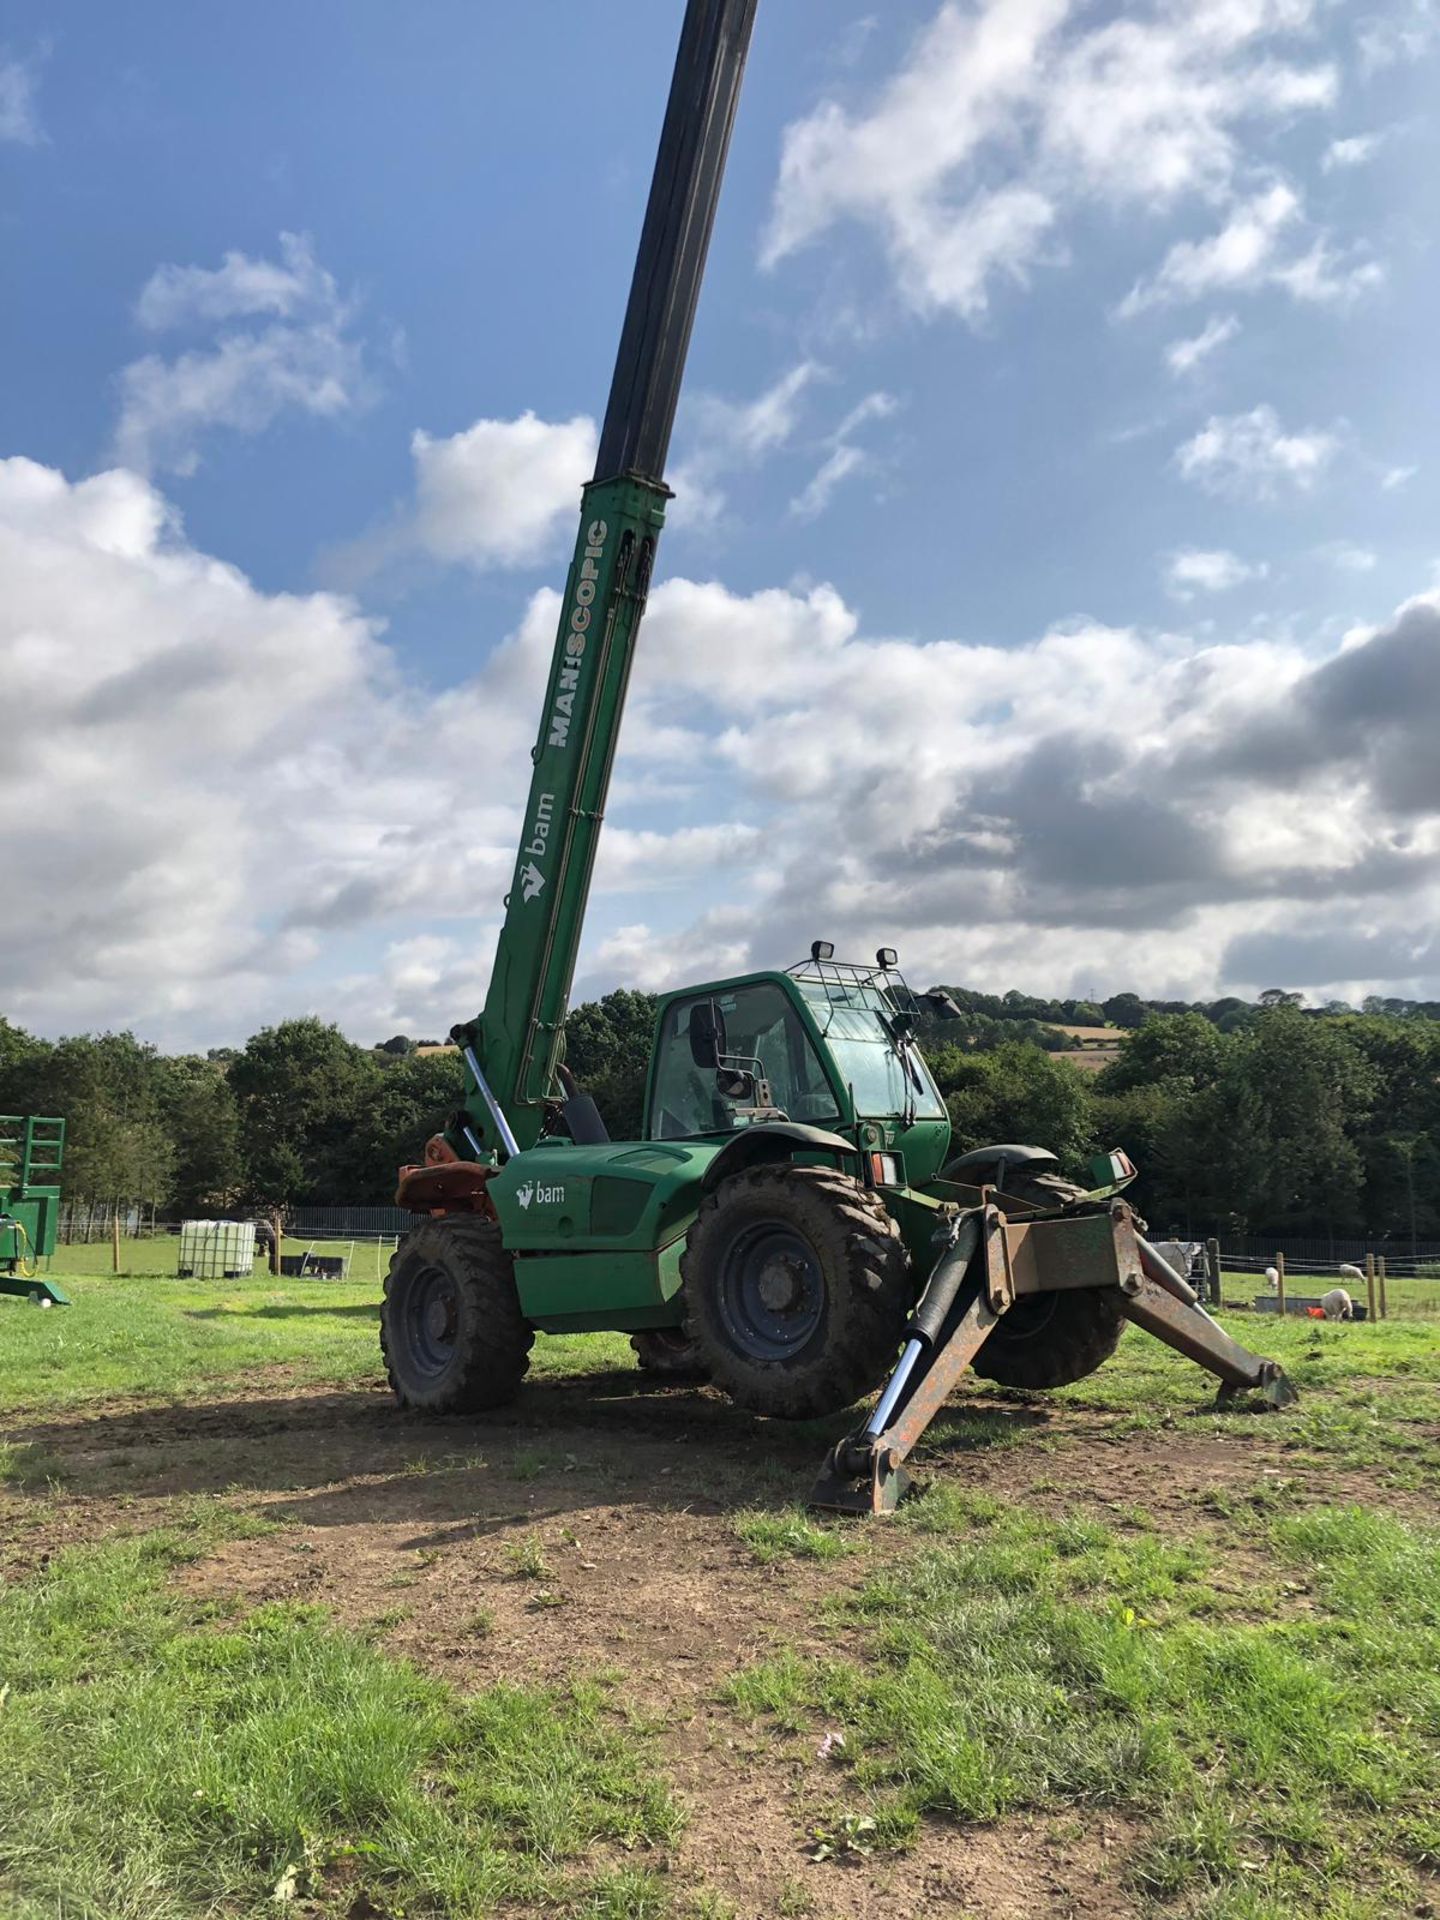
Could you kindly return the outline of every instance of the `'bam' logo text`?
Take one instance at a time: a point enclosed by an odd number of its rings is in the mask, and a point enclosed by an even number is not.
[[[522,1209],[528,1209],[532,1203],[543,1205],[552,1205],[563,1204],[565,1196],[564,1186],[558,1185],[545,1185],[528,1182],[516,1189],[515,1197]]]

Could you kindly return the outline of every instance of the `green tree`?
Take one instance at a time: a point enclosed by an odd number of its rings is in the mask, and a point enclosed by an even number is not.
[[[287,1021],[254,1035],[229,1070],[229,1081],[238,1105],[247,1198],[259,1205],[336,1204],[354,1200],[357,1172],[356,1133],[365,1127],[385,1069],[371,1051],[355,1046],[333,1025],[309,1017]]]
[[[239,1112],[223,1063],[207,1058],[180,1056],[158,1061],[158,1105],[160,1118],[172,1146],[172,1175],[165,1211],[176,1218],[208,1217],[229,1212],[237,1205],[243,1183]]]
[[[1056,1153],[1069,1170],[1079,1171],[1092,1130],[1087,1077],[1073,1066],[1025,1042],[1010,1042],[989,1052],[970,1053],[942,1048],[931,1060],[952,1119],[955,1152],[1004,1141],[1043,1146]]]
[[[354,1204],[389,1204],[393,1201],[399,1167],[420,1162],[427,1138],[444,1128],[463,1097],[464,1069],[458,1053],[385,1058],[382,1071],[353,1127],[345,1163],[346,1191],[339,1197]]]
[[[1128,991],[1111,996],[1101,1003],[1104,1015],[1113,1024],[1120,1027],[1132,1028],[1141,1026],[1148,1016],[1150,1010],[1136,994]]]
[[[1100,1072],[1097,1093],[1113,1095],[1166,1081],[1194,1090],[1214,1083],[1226,1057],[1227,1041],[1203,1015],[1193,1012],[1174,1014],[1151,1014],[1142,1025],[1128,1032],[1117,1059]]]
[[[613,1139],[637,1138],[643,1127],[643,1099],[658,1006],[657,996],[623,988],[573,1009],[566,1022],[566,1062],[582,1087],[593,1097]]]
[[[1264,1011],[1252,1029],[1235,1042],[1217,1081],[1196,1098],[1196,1149],[1217,1189],[1210,1197],[1218,1217],[1231,1217],[1259,1229],[1336,1232],[1355,1230],[1362,1222],[1363,1161],[1352,1136],[1365,1128],[1380,1090],[1380,1076],[1345,1031],[1345,1023],[1311,1017],[1285,1001]]]

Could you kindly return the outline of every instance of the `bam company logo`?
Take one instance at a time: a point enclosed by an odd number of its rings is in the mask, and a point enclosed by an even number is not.
[[[523,902],[528,903],[536,897],[544,886],[544,876],[532,862],[521,870],[520,875]]]
[[[563,1186],[554,1185],[549,1186],[528,1182],[516,1189],[515,1197],[522,1209],[528,1209],[533,1202],[542,1205],[555,1205],[564,1203],[565,1193]]]

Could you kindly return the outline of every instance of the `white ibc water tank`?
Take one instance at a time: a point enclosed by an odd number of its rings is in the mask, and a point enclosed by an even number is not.
[[[179,1246],[178,1273],[180,1277],[213,1278],[236,1278],[251,1275],[254,1265],[255,1227],[253,1222],[190,1220],[182,1223]]]

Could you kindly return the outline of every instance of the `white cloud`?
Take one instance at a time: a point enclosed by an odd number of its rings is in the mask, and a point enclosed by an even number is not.
[[[1393,0],[1387,9],[1360,19],[1357,41],[1362,71],[1368,76],[1401,62],[1414,63],[1429,53],[1440,33],[1440,9],[1434,0]]]
[[[872,227],[888,252],[902,299],[919,312],[951,311],[975,322],[985,314],[999,279],[1023,280],[1042,259],[1063,259],[1062,224],[1089,202],[1159,213],[1190,197],[1209,203],[1232,195],[1245,166],[1247,132],[1333,103],[1337,82],[1333,66],[1287,58],[1286,41],[1301,43],[1311,24],[1312,0],[1219,0],[1183,12],[1168,5],[1097,22],[1070,0],[984,0],[973,9],[945,0],[898,69],[868,105],[847,107],[829,99],[786,130],[777,190],[761,256],[771,266],[847,219]]]
[[[290,408],[321,418],[353,413],[371,398],[360,344],[348,332],[354,315],[330,274],[320,267],[307,238],[282,234],[280,262],[260,261],[232,251],[217,269],[164,265],[148,280],[137,301],[136,317],[150,332],[188,326],[209,330],[219,323],[244,318],[263,323],[222,333],[211,345],[187,349],[171,360],[153,352],[125,367],[119,378],[121,405],[114,440],[115,456],[125,466],[144,473],[165,468],[187,475],[199,464],[201,440],[216,426],[247,434],[259,433]]]
[[[1381,478],[1381,488],[1385,491],[1394,491],[1405,486],[1419,470],[1417,465],[1396,465],[1384,471]]]
[[[1339,170],[1350,170],[1366,164],[1374,157],[1384,142],[1386,135],[1380,132],[1336,139],[1330,143],[1321,159],[1322,171],[1328,173]]]
[[[1240,323],[1234,315],[1211,316],[1199,335],[1173,340],[1165,350],[1166,363],[1172,373],[1178,376],[1189,374],[1220,347],[1235,337],[1240,332]]]
[[[1247,413],[1211,417],[1197,434],[1177,450],[1176,463],[1182,475],[1211,490],[1260,499],[1273,497],[1282,486],[1305,492],[1314,486],[1333,458],[1340,444],[1337,435],[1315,427],[1287,434],[1273,407],[1263,403]]]
[[[804,360],[789,370],[751,401],[737,402],[712,393],[698,393],[687,403],[681,425],[684,450],[668,477],[675,496],[666,518],[672,526],[685,529],[716,528],[729,509],[725,481],[735,473],[754,469],[772,454],[789,444],[796,432],[803,398],[824,371],[812,360]]]
[[[1229,550],[1180,549],[1169,557],[1165,575],[1167,588],[1176,599],[1189,600],[1198,592],[1217,593],[1230,590],[1254,579],[1266,577],[1268,570],[1264,563],[1247,563]]]
[[[478,568],[525,565],[543,558],[577,519],[582,487],[593,471],[597,438],[595,422],[585,415],[550,424],[528,411],[513,421],[482,419],[460,433],[440,440],[418,431],[411,440],[416,469],[416,505],[411,529],[415,546],[446,563],[461,561]]]
[[[804,488],[790,501],[791,511],[800,519],[811,520],[819,517],[827,508],[835,491],[842,483],[864,467],[867,457],[861,448],[847,443],[836,447],[824,460]]]
[[[575,532],[583,486],[593,474],[598,438],[595,421],[587,415],[550,423],[529,410],[514,419],[482,419],[450,436],[437,437],[418,429],[411,437],[414,495],[386,521],[326,556],[327,577],[353,590],[390,565],[417,557],[444,565],[463,564],[478,572],[531,565],[561,553]]]
[[[893,939],[912,977],[1066,992],[1092,978],[1126,979],[1168,996],[1210,993],[1261,937],[1280,942],[1364,920],[1407,971],[1438,972],[1433,941],[1387,938],[1434,922],[1440,905],[1440,794],[1430,742],[1440,709],[1440,595],[1410,603],[1387,628],[1352,635],[1328,658],[1297,644],[1197,645],[1190,638],[1075,622],[1018,649],[868,638],[836,595],[772,596],[764,609],[719,587],[672,583],[650,639],[664,660],[642,697],[652,708],[673,701],[694,721],[708,701],[727,723],[715,744],[733,802],[769,808],[761,856],[727,869],[726,899],[683,922],[628,922],[597,947],[581,985],[599,988],[624,978],[655,987],[797,957],[817,935],[859,955]],[[667,650],[697,625],[705,630],[684,658]],[[832,822],[846,802],[847,835],[837,843]]]
[[[1232,290],[1259,285],[1270,270],[1280,234],[1300,216],[1300,198],[1288,184],[1279,181],[1248,201],[1235,206],[1222,229],[1203,241],[1181,241],[1171,248],[1153,277],[1133,288],[1118,310],[1121,317],[1129,317],[1155,305],[1204,296],[1218,290]]]
[[[38,145],[43,137],[36,108],[37,76],[29,64],[0,50],[0,140],[26,145]]]
[[[343,307],[334,278],[318,264],[310,237],[284,232],[279,237],[280,261],[253,258],[235,250],[226,253],[219,269],[163,264],[152,275],[136,301],[136,318],[145,329],[157,332],[191,323],[218,322],[242,315],[267,314],[286,319],[309,310],[336,313]]]
[[[872,455],[855,443],[853,436],[871,421],[891,417],[897,409],[898,402],[888,392],[876,391],[868,395],[848,413],[827,441],[828,453],[804,488],[790,501],[791,512],[801,519],[814,520],[826,510],[835,492],[846,481],[874,465]]]
[[[1018,648],[871,636],[833,588],[735,594],[716,582],[667,581],[651,594],[617,772],[617,789],[679,775],[691,789],[684,819],[619,817],[606,829],[582,988],[793,958],[821,933],[862,954],[891,939],[918,976],[1065,989],[1083,971],[1168,993],[1210,991],[1240,937],[1365,914],[1369,926],[1434,921],[1440,860],[1440,797],[1432,739],[1440,717],[1440,596],[1417,602],[1386,629],[1349,636],[1338,654],[1267,642],[1197,647],[1191,637],[1069,622]],[[189,544],[165,500],[135,474],[108,473],[74,485],[32,462],[0,462],[0,674],[27,728],[0,766],[10,890],[28,909],[0,919],[0,973],[9,1017],[45,1030],[128,1024],[167,1043],[224,1041],[293,1011],[339,1017],[355,1035],[442,1030],[479,1003],[513,857],[558,597],[542,591],[475,678],[433,696],[411,686],[354,604],[327,594],[270,595]]]
[[[1342,540],[1330,543],[1323,551],[1325,557],[1340,571],[1358,575],[1369,573],[1377,567],[1379,556],[1372,550],[1351,542]]]
[[[1171,305],[1221,292],[1233,293],[1275,286],[1289,292],[1294,299],[1314,304],[1344,305],[1380,283],[1384,271],[1376,261],[1341,256],[1323,232],[1297,251],[1285,249],[1291,236],[1298,238],[1304,220],[1300,195],[1286,182],[1275,182],[1248,200],[1234,205],[1220,230],[1201,241],[1182,241],[1173,245],[1154,274],[1136,284],[1117,309],[1118,316],[1126,319],[1153,307]]]
[[[23,749],[0,758],[0,814],[7,822],[8,884],[36,909],[0,924],[0,989],[8,1016],[48,1031],[100,1024],[132,1025],[168,1042],[226,1039],[285,1013],[316,1009],[358,1033],[440,1027],[475,1005],[513,863],[537,714],[553,644],[559,597],[544,590],[474,678],[432,696],[409,684],[355,603],[331,594],[263,594],[235,569],[191,547],[167,501],[140,476],[119,469],[76,483],[28,460],[0,461],[0,677],[34,731]],[[662,828],[613,821],[602,848],[596,894],[660,894],[728,864],[758,858],[759,827],[721,817]],[[694,732],[638,702],[625,731],[643,766],[687,767],[698,755]],[[714,667],[695,654],[709,627],[676,632],[672,616],[668,650],[704,678]],[[753,608],[755,658],[771,623],[782,636],[787,624],[760,595]],[[659,590],[659,645],[666,646],[666,589]],[[353,952],[374,943],[377,957],[356,970]]]

